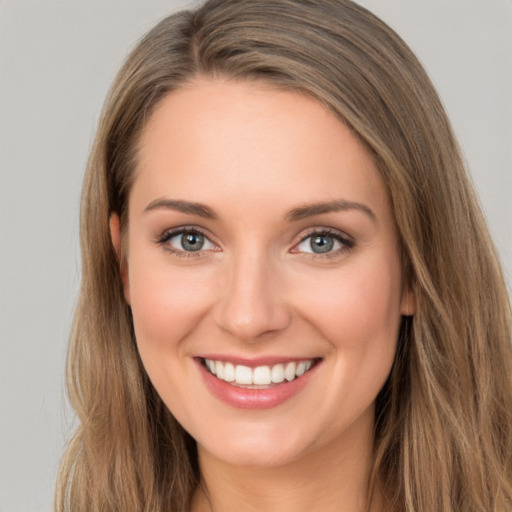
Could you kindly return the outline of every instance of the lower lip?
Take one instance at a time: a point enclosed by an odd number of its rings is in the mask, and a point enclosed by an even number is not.
[[[234,386],[212,375],[205,367],[201,359],[196,360],[202,376],[207,386],[214,396],[226,404],[236,408],[257,410],[258,409],[269,409],[281,405],[299,393],[308,384],[320,363],[315,364],[308,372],[290,382],[285,381],[272,387],[261,389],[251,389]]]

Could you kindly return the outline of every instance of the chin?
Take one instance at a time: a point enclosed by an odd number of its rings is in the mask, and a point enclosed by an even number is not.
[[[266,433],[257,434],[241,435],[229,439],[224,439],[219,436],[218,441],[210,446],[198,443],[199,458],[206,452],[225,464],[241,467],[253,467],[270,468],[283,466],[293,462],[301,457],[307,450],[307,446],[302,445],[296,441],[286,440],[279,436],[270,436]]]

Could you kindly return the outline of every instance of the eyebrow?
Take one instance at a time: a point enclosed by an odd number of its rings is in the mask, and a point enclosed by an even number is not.
[[[148,212],[160,209],[164,209],[175,210],[187,214],[197,215],[197,216],[208,219],[217,219],[217,216],[210,208],[203,204],[199,203],[182,200],[166,199],[161,198],[153,201],[144,209],[144,212]]]
[[[327,213],[340,211],[357,210],[366,214],[373,222],[377,222],[377,218],[374,212],[368,206],[364,204],[343,199],[331,200],[333,201],[314,203],[292,209],[285,216],[285,220],[292,222],[298,221],[306,218]],[[215,212],[207,206],[201,203],[193,202],[182,200],[160,198],[153,201],[144,209],[144,213],[159,209],[168,209],[178,211],[187,214],[196,215],[203,218],[214,220],[219,218]]]
[[[377,222],[377,218],[375,214],[368,206],[364,204],[343,199],[332,200],[332,201],[316,203],[311,204],[292,209],[285,217],[288,221],[292,222],[304,219],[309,217],[332,212],[353,210],[357,210],[364,213],[375,223]]]

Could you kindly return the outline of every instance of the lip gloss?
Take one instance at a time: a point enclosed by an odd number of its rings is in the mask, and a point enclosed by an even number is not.
[[[257,389],[243,387],[239,387],[218,378],[211,374],[206,368],[201,360],[196,360],[201,376],[211,393],[218,399],[226,404],[236,408],[257,410],[260,409],[268,409],[279,406],[299,393],[308,383],[317,369],[318,364],[314,365],[310,370],[303,375],[289,382],[287,381],[277,384],[273,384],[268,387]]]

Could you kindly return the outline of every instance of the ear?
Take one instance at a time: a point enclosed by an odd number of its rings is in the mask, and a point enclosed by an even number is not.
[[[402,293],[401,304],[401,314],[404,316],[413,316],[416,312],[416,296],[411,283],[405,283]]]
[[[130,295],[128,273],[127,258],[122,254],[121,233],[119,216],[114,212],[110,217],[109,222],[111,239],[113,247],[116,253],[120,268],[120,272],[122,281],[124,296],[127,303],[130,304]]]

